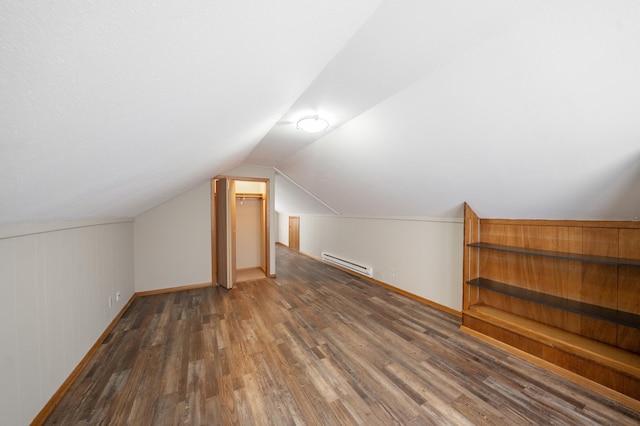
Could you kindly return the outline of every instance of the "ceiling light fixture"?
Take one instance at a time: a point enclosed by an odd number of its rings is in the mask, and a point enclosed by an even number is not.
[[[314,116],[309,116],[301,118],[297,123],[297,129],[313,133],[322,131],[328,128],[329,124],[328,121],[318,117],[317,115],[312,115]]]

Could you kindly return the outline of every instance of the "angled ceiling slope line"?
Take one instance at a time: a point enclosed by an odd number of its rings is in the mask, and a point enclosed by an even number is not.
[[[291,214],[310,214],[333,215],[341,215],[338,211],[322,200],[291,178],[276,168],[274,168],[276,176],[275,210],[280,213]]]

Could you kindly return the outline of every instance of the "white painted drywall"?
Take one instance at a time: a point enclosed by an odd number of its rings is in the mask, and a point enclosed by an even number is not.
[[[345,216],[401,216],[460,217],[466,200],[482,218],[630,220],[640,216],[640,25],[640,1],[595,1],[502,2],[489,7],[487,2],[387,2],[296,102],[327,107],[326,100],[352,91],[339,90],[338,78],[357,75],[357,86],[390,67],[399,70],[388,75],[413,74],[416,80],[362,112],[343,125],[275,164],[279,171]],[[381,66],[367,75],[356,73],[360,66],[379,62]],[[392,77],[370,80],[381,87],[391,83]],[[358,51],[363,53],[349,57],[359,63],[352,66],[346,53]],[[377,20],[389,23],[386,27],[373,26]],[[334,79],[335,86],[319,85]],[[397,54],[401,62],[388,61]],[[396,37],[406,43],[394,44]],[[363,44],[354,44],[361,36]]]
[[[248,198],[243,200],[239,198],[236,202],[236,269],[256,268],[261,266],[261,254],[263,250],[261,246],[261,224],[262,200],[257,198]]]
[[[210,182],[209,181],[136,217],[134,225],[135,279],[135,287],[137,292],[207,283],[211,283],[211,207]]]
[[[373,268],[373,278],[421,297],[458,311],[462,309],[462,268],[463,246],[463,220],[436,219],[372,218],[336,216],[320,216],[302,215],[300,221],[300,243],[302,252],[318,257],[325,251]]]
[[[133,250],[133,222],[87,224],[81,223],[77,228],[66,222],[58,231],[52,223],[47,225],[47,231],[14,236],[0,239],[0,282],[2,293],[0,302],[0,423],[10,425],[29,424],[77,365],[134,293]],[[120,301],[115,300],[116,291],[120,291]],[[114,299],[109,307],[109,297]]]
[[[237,194],[245,193],[252,194],[265,194],[266,190],[266,186],[265,182],[257,181],[236,181],[235,186],[235,190]]]
[[[289,242],[289,216],[283,213],[277,213],[278,223],[278,235],[277,242],[288,246]]]

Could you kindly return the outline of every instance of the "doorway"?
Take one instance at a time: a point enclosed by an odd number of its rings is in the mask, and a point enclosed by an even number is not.
[[[244,281],[269,277],[269,226],[268,179],[250,178],[219,177],[212,180],[212,274],[214,282],[230,290],[234,284]]]
[[[288,243],[289,248],[295,250],[299,251],[300,247],[299,230],[299,217],[291,216],[289,218],[289,245]]]

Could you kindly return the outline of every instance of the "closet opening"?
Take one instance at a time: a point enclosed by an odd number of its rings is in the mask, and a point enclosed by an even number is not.
[[[259,279],[269,276],[269,253],[268,180],[255,178],[238,178],[220,177],[212,181],[212,260],[213,278],[215,282],[227,288],[232,288],[234,284],[245,281]]]

